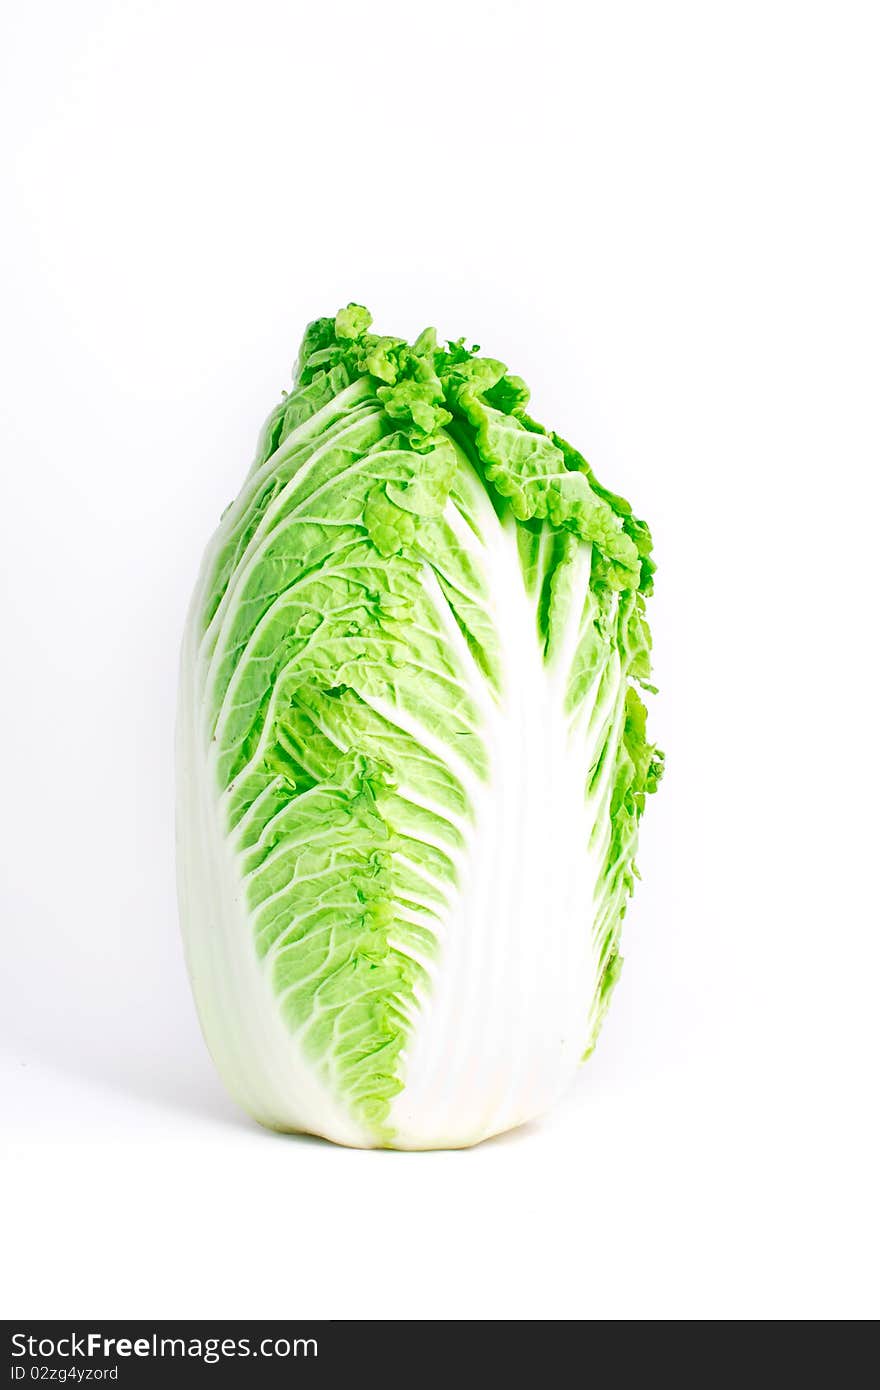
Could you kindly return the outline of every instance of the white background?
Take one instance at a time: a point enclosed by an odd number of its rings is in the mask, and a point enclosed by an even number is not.
[[[878,426],[877,36],[872,5],[452,3],[225,3],[221,0],[19,0],[4,7],[2,50],[2,663],[4,999],[0,1019],[4,1142],[2,1311],[9,1316],[645,1317],[877,1315],[877,1204],[876,585]],[[528,378],[535,413],[572,437],[654,528],[660,568],[652,616],[660,692],[651,715],[669,773],[644,822],[641,884],[625,930],[626,967],[598,1051],[565,1104],[546,1121],[469,1153],[361,1153],[259,1131],[225,1098],[198,1033],[179,946],[174,888],[172,743],[178,639],[202,547],[246,470],[260,422],[286,382],[304,322],[354,298],[372,306],[380,332],[466,334]]]

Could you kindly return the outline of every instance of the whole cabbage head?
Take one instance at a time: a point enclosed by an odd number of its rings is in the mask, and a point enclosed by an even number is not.
[[[538,1115],[553,1103],[596,1040],[620,966],[620,926],[634,881],[638,821],[661,773],[662,757],[648,739],[640,687],[651,689],[645,601],[652,588],[651,535],[626,502],[600,485],[580,452],[528,416],[528,388],[501,363],[425,330],[415,343],[372,334],[367,310],[353,304],[306,329],[293,384],[264,426],[253,466],[208,547],[184,634],[178,725],[178,826],[181,917],[194,993],[208,1046],[231,1093],[258,1121],[274,1129],[312,1132],[350,1146],[418,1149],[469,1145]]]

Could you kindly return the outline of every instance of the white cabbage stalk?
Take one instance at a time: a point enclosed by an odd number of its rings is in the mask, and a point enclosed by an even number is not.
[[[350,1146],[418,1149],[465,1146],[527,1121],[550,1107],[594,1044],[620,966],[619,929],[633,882],[638,820],[661,771],[661,757],[645,738],[645,709],[635,689],[649,678],[649,638],[643,604],[651,586],[650,532],[623,501],[601,487],[578,452],[527,417],[527,389],[500,364],[424,333],[414,346],[370,334],[366,310],[353,306],[307,329],[293,390],[268,420],[253,468],[208,548],[189,615],[183,647],[178,732],[178,821],[181,918],[194,993],[208,1046],[231,1093],[260,1123],[278,1130],[311,1132]]]

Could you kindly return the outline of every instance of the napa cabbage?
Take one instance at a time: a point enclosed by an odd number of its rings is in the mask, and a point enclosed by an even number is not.
[[[634,883],[639,817],[662,772],[662,756],[648,739],[642,691],[652,689],[646,603],[654,581],[650,531],[625,501],[599,483],[581,452],[528,414],[529,390],[501,362],[427,330],[413,343],[372,333],[369,312],[354,304],[307,327],[292,384],[264,425],[252,467],[208,547],[187,620],[182,656],[178,732],[178,855],[182,927],[195,998],[210,1051],[232,1094],[259,1122],[278,1130],[309,1131],[351,1146],[421,1148],[467,1145],[533,1117],[551,1105],[595,1043],[620,968],[621,923]]]

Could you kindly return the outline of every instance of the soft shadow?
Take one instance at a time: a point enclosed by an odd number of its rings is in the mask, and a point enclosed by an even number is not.
[[[169,1040],[165,1049],[146,1050],[136,1046],[121,1047],[108,1041],[114,1034],[109,1033],[99,1039],[86,1036],[55,1038],[48,1036],[9,1039],[5,1049],[21,1062],[48,1069],[72,1081],[83,1082],[150,1107],[232,1128],[256,1128],[255,1123],[243,1114],[224,1090],[205,1051],[203,1058],[184,1040],[179,1048],[172,1047]]]
[[[178,1014],[168,999],[169,1013],[155,1022],[155,1035],[145,1027],[145,1020],[112,1010],[70,1018],[63,1034],[55,1027],[38,1029],[39,1018],[32,1017],[23,1030],[14,1029],[6,1019],[4,1050],[20,1063],[51,1069],[57,1076],[96,1087],[115,1096],[158,1110],[225,1128],[259,1134],[270,1141],[325,1146],[338,1150],[343,1147],[318,1136],[265,1129],[239,1108],[225,1090],[214,1069],[194,1018],[190,1021],[184,1009]],[[468,1154],[529,1141],[540,1133],[541,1120],[533,1120],[467,1148],[452,1147],[422,1150],[369,1150],[375,1153],[411,1154],[430,1153]]]
[[[94,1045],[94,1040],[80,1037],[72,1041],[41,1037],[27,1041],[19,1039],[8,1050],[19,1062],[46,1068],[71,1081],[84,1082],[112,1094],[157,1109],[229,1129],[245,1130],[270,1142],[323,1147],[339,1152],[347,1147],[317,1135],[271,1130],[244,1113],[224,1090],[206,1052],[203,1059],[184,1046],[178,1050],[148,1053],[133,1049],[111,1053]],[[542,1128],[538,1118],[470,1146],[417,1150],[377,1149],[352,1151],[414,1158],[428,1154],[472,1155],[486,1149],[512,1146],[535,1139]]]
[[[191,1060],[185,1063],[178,1059],[136,1056],[126,1058],[123,1064],[109,1068],[90,1067],[86,1075],[104,1087],[152,1106],[227,1127],[255,1129],[255,1123],[246,1116],[228,1095],[215,1074],[208,1058],[200,1065]]]

